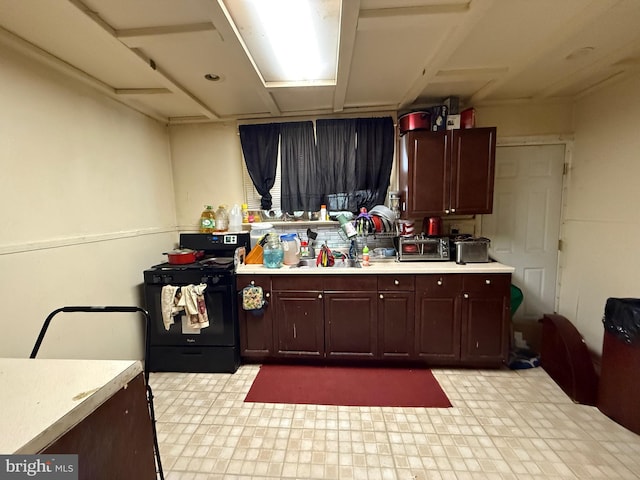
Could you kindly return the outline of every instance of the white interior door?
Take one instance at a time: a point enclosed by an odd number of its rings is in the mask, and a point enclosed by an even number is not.
[[[496,149],[496,170],[493,214],[482,216],[481,223],[482,235],[491,239],[490,255],[502,263],[515,267],[512,283],[521,288],[524,295],[524,302],[515,315],[515,319],[536,320],[544,314],[555,311],[559,234],[561,217],[562,181],[565,146],[561,145],[529,145],[525,146],[501,146]]]

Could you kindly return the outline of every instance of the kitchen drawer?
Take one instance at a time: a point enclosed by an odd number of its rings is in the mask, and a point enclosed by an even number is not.
[[[377,291],[377,276],[373,275],[366,275],[354,274],[352,275],[331,275],[323,276],[324,287],[324,291]]]
[[[463,281],[463,290],[466,292],[481,292],[489,294],[508,294],[510,286],[511,278],[510,274],[465,274]]]
[[[249,285],[261,286],[264,290],[269,291],[271,288],[271,279],[269,276],[261,275],[238,275],[236,278],[236,283],[238,291]]]
[[[423,292],[432,297],[454,297],[460,294],[462,287],[462,279],[463,275],[459,274],[429,274],[427,275],[417,275],[415,278],[415,288],[416,292]]]
[[[272,278],[272,289],[275,291],[280,291],[284,290],[291,291],[322,291],[322,277],[315,275],[274,275]]]
[[[415,275],[380,275],[377,282],[378,290],[381,291],[414,291],[415,287]]]

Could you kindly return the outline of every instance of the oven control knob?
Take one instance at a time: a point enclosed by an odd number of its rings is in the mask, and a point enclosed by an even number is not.
[[[170,275],[163,275],[162,278],[162,282],[166,284],[168,284],[172,283],[173,279],[174,278]]]
[[[202,277],[201,278],[200,283],[206,284],[208,282],[209,278],[210,277],[204,276]]]
[[[161,283],[162,279],[163,278],[159,275],[153,275],[152,279],[152,283],[156,284]]]

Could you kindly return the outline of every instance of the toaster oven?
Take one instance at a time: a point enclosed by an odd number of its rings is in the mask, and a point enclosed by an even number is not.
[[[488,252],[490,243],[490,239],[483,237],[476,238],[472,237],[456,239],[453,242],[455,253],[455,260],[457,264],[476,263],[486,263],[490,261]]]
[[[446,237],[437,237],[415,236],[414,237],[400,236],[398,242],[398,261],[450,261],[450,256],[449,239]]]

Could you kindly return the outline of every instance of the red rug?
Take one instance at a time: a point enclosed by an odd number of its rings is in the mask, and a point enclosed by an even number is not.
[[[328,367],[326,366],[302,366],[262,365],[246,397],[245,402],[355,406],[374,406],[444,408],[451,407],[451,403],[430,370],[426,369]]]

